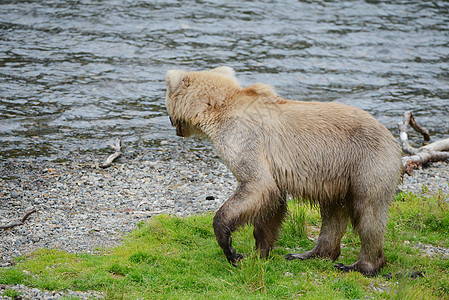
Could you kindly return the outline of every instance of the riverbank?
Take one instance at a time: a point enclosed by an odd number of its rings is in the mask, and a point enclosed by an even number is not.
[[[104,158],[81,156],[70,158],[65,162],[52,162],[41,160],[8,160],[0,162],[0,225],[5,225],[14,220],[19,219],[32,208],[38,208],[38,212],[31,215],[24,225],[8,230],[0,230],[0,267],[6,267],[13,264],[13,258],[40,248],[57,248],[72,252],[92,252],[119,244],[124,234],[136,228],[136,224],[161,213],[183,216],[217,210],[233,191],[236,182],[232,175],[214,154],[210,148],[192,149],[195,144],[184,141],[156,152],[147,150],[125,152],[123,156],[108,169],[100,169],[95,166]],[[413,176],[405,175],[400,189],[404,191],[436,193],[440,190],[444,194],[449,194],[449,162],[438,162],[415,172]]]

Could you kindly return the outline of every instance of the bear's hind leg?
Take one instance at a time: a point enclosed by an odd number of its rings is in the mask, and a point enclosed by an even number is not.
[[[260,253],[261,258],[267,258],[274,245],[275,242],[278,237],[279,230],[281,226],[287,211],[287,205],[285,199],[280,199],[279,203],[273,203],[273,205],[277,205],[273,211],[264,216],[259,217],[254,223],[254,230],[253,234],[256,242],[256,248]]]
[[[322,224],[320,234],[317,243],[313,249],[303,253],[294,253],[286,255],[287,260],[299,259],[302,260],[309,259],[317,257],[328,258],[332,260],[336,260],[340,254],[340,243],[349,221],[349,213],[347,207],[346,207],[338,202],[332,205],[321,205],[320,209],[322,220]]]
[[[358,260],[353,264],[349,265],[337,264],[335,267],[343,271],[357,271],[367,276],[375,276],[386,263],[386,259],[383,250],[384,235],[388,211],[388,203],[382,203],[382,201],[369,201],[368,196],[364,202],[355,199],[354,204],[354,209],[351,213],[351,218],[354,226],[360,237],[361,245],[361,249]],[[376,205],[368,205],[371,203],[376,203]]]

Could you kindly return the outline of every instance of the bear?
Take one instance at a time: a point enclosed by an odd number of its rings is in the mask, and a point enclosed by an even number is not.
[[[402,176],[401,148],[389,130],[367,112],[361,109],[344,104],[287,100],[277,95],[272,86],[258,83],[245,87],[240,86],[232,67],[219,67],[214,69],[201,71],[169,70],[166,74],[166,106],[169,116],[178,136],[187,137],[196,134],[210,139],[217,154],[237,180],[237,188],[230,197],[218,210],[213,219],[213,227],[217,242],[232,265],[236,266],[243,257],[232,246],[232,233],[244,224],[252,224],[256,248],[264,259],[273,248],[287,211],[287,200],[291,197],[296,197],[319,207],[322,221],[319,237],[314,248],[306,252],[288,254],[285,258],[289,260],[297,259],[326,258],[336,261],[340,254],[340,243],[350,220],[361,241],[361,247],[358,260],[350,265],[338,264],[334,266],[343,271],[357,271],[367,276],[375,276],[387,262],[382,248],[389,207]]]

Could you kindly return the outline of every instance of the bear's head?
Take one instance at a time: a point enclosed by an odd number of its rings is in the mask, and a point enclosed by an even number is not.
[[[223,111],[227,103],[226,99],[230,99],[242,89],[236,78],[234,70],[229,67],[219,67],[211,70],[196,72],[189,72],[181,70],[169,70],[165,77],[167,89],[166,100],[166,106],[173,126],[175,126],[177,135],[187,137],[194,134],[203,135],[204,133],[203,127],[212,122],[220,116],[220,111]]]

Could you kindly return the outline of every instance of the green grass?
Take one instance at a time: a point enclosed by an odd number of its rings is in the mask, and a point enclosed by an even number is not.
[[[255,252],[251,225],[234,234],[233,244],[238,251],[249,255],[235,268],[230,266],[215,240],[212,225],[213,214],[198,215],[186,218],[181,218],[162,215],[153,218],[146,223],[139,223],[139,228],[128,235],[122,245],[95,255],[82,253],[72,254],[57,250],[42,249],[19,259],[14,267],[0,269],[0,284],[22,284],[48,290],[95,290],[104,292],[107,299],[203,299],[207,298],[226,299],[362,299],[367,297],[375,299],[449,299],[449,260],[440,254],[428,256],[414,246],[420,243],[449,248],[449,205],[444,194],[418,196],[408,192],[397,195],[391,207],[384,246],[388,264],[377,277],[367,278],[358,273],[343,273],[333,269],[334,262],[323,259],[304,261],[287,261],[283,258],[287,253],[304,251],[312,248],[319,231],[320,220],[318,210],[303,204],[289,203],[290,214],[278,241],[268,260],[261,260]],[[349,226],[343,239],[342,255],[337,262],[350,263],[356,261],[361,242]],[[424,276],[412,279],[408,274],[424,270]],[[391,279],[386,278],[387,273],[392,275]],[[12,295],[14,291],[6,290]]]

